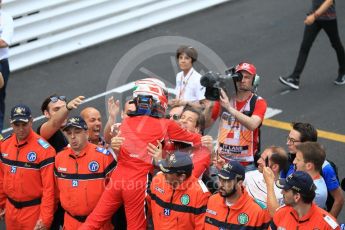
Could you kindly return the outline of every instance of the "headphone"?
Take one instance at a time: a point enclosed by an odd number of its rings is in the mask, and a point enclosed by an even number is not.
[[[258,87],[260,83],[260,76],[256,74],[253,79],[252,86],[253,86],[253,90],[251,91],[256,92]]]
[[[254,93],[256,93],[258,87],[260,83],[260,76],[256,74],[255,75],[253,78],[252,85],[253,86],[252,91]],[[225,71],[225,74],[229,76],[229,75],[232,76],[235,72],[236,67],[234,66],[230,68]],[[239,72],[237,73],[241,80],[242,80],[243,76],[241,73],[242,72]],[[236,90],[237,91],[236,83],[236,79],[234,78],[233,77],[234,83]]]

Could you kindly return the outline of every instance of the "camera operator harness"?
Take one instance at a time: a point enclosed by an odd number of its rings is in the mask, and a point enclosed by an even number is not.
[[[254,153],[257,158],[256,153],[260,152],[260,145],[261,139],[260,130],[261,124],[257,129],[257,146],[254,146],[255,131],[249,130],[243,125],[238,122],[233,115],[223,110],[220,121],[218,136],[218,145],[217,154],[224,159],[228,160],[233,159],[237,160],[244,164],[244,165],[255,162]],[[237,93],[236,81],[242,81],[243,76],[240,72],[236,72],[234,67],[225,71],[226,76],[211,71],[205,74],[201,79],[201,83],[206,89],[205,98],[214,101],[220,99],[220,89],[226,90],[230,84],[234,84]],[[255,106],[259,96],[255,94],[259,80],[259,76],[255,75],[253,82],[253,92],[250,98],[248,98],[240,111],[244,114],[250,117],[253,114]],[[230,102],[236,109],[236,101],[232,100]]]

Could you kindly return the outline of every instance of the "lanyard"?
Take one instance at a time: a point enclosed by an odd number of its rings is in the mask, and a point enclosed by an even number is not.
[[[181,77],[185,79],[183,80],[181,79],[180,91],[179,92],[178,99],[180,99],[184,93],[185,91],[186,85],[188,84],[189,80],[191,77],[194,71],[192,68],[189,73],[188,72],[187,76],[184,77],[184,76]]]

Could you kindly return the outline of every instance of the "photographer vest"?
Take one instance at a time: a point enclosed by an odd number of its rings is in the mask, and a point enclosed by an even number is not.
[[[218,138],[218,147],[217,152],[220,157],[226,160],[236,160],[242,162],[247,162],[249,163],[254,162],[254,132],[248,129],[237,120],[234,116],[229,113],[224,111],[221,116],[219,127]],[[247,100],[246,104],[238,111],[243,113],[248,116],[252,116],[258,96],[254,94]],[[237,110],[236,102],[231,98],[230,102]],[[258,142],[258,152],[260,145]]]

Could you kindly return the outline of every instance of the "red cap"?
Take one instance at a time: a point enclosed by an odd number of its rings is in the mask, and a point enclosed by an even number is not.
[[[246,71],[253,75],[257,74],[256,73],[256,67],[252,64],[244,62],[243,62],[241,63],[240,63],[236,66],[235,71],[236,72],[242,71]]]

